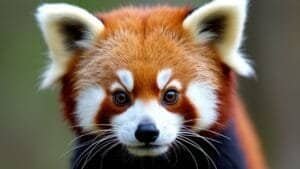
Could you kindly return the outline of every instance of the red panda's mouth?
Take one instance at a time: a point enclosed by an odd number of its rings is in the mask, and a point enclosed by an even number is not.
[[[156,156],[160,155],[164,153],[168,150],[168,146],[166,145],[160,145],[148,144],[144,144],[146,145],[136,146],[131,146],[127,147],[128,150],[131,154],[139,156]]]
[[[165,145],[150,144],[143,144],[145,145],[132,146],[128,146],[128,148],[139,149],[152,149],[159,148],[165,146]]]
[[[162,147],[164,145],[158,145],[150,144],[146,144],[144,145],[135,147],[135,148],[146,149],[153,149]]]

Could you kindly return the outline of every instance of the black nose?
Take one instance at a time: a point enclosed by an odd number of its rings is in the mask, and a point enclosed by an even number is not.
[[[159,135],[159,131],[153,123],[141,123],[143,124],[139,124],[136,131],[135,132],[135,136],[139,141],[147,144],[153,142],[157,139]]]

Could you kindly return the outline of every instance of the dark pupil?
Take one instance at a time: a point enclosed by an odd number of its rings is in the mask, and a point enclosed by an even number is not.
[[[172,104],[176,103],[177,99],[177,92],[173,90],[169,90],[171,91],[167,91],[164,97],[164,101],[168,104]]]
[[[126,93],[122,92],[117,92],[114,96],[114,100],[115,104],[119,105],[123,105],[127,103],[128,101],[128,97]]]

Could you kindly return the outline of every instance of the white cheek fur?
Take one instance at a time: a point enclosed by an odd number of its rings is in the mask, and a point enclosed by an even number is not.
[[[198,114],[199,119],[197,121],[196,126],[196,130],[207,129],[211,126],[216,122],[218,117],[217,106],[217,97],[214,90],[209,84],[205,83],[195,82],[193,82],[189,84],[189,85],[186,92],[186,95],[194,106]]]
[[[80,91],[79,95],[76,99],[77,103],[76,105],[75,114],[78,120],[78,122],[82,129],[86,130],[90,130],[94,128],[94,120],[100,108],[100,106],[103,101],[105,97],[105,91],[100,86],[96,85],[94,86],[88,87],[87,89]]]

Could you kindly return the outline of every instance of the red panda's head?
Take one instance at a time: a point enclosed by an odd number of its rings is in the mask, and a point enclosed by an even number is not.
[[[232,70],[242,75],[248,76],[254,72],[239,52],[244,22],[246,14],[246,2],[241,0],[230,1],[216,0],[197,9],[193,10],[187,7],[169,7],[165,6],[137,8],[129,7],[106,13],[101,13],[95,16],[80,8],[65,4],[46,4],[38,8],[37,18],[49,49],[49,54],[52,62],[44,75],[42,87],[47,87],[57,82],[62,84],[61,95],[65,114],[72,126],[77,126],[78,132],[85,132],[98,131],[109,128],[119,141],[133,154],[143,156],[152,156],[164,153],[180,134],[182,127],[198,132],[225,125],[230,113],[230,99],[234,88],[232,74]]]

